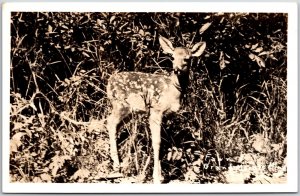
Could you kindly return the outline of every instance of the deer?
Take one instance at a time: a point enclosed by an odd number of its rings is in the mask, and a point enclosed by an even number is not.
[[[120,167],[120,164],[117,147],[117,128],[122,120],[134,111],[149,112],[148,117],[148,121],[151,135],[153,155],[153,183],[158,184],[162,183],[164,179],[161,173],[161,166],[159,154],[160,153],[161,135],[161,126],[163,115],[172,112],[178,112],[181,106],[182,93],[185,92],[186,85],[184,85],[188,79],[190,66],[189,60],[193,57],[200,57],[206,47],[206,42],[201,41],[190,47],[174,47],[171,41],[163,36],[159,36],[159,43],[164,53],[170,54],[172,57],[173,70],[169,75],[156,73],[149,73],[130,71],[125,71],[113,73],[108,79],[107,90],[107,95],[112,107],[111,112],[107,118],[107,129],[109,134],[110,154],[111,159],[113,162],[113,170],[117,171]]]

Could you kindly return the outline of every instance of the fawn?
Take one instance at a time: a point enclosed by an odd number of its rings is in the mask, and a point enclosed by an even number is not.
[[[133,111],[140,111],[149,112],[149,127],[151,131],[152,146],[154,158],[153,179],[153,183],[160,183],[163,179],[161,172],[161,166],[159,156],[161,137],[161,124],[163,115],[168,112],[175,112],[179,110],[180,106],[180,100],[186,86],[182,85],[185,81],[181,80],[188,80],[189,70],[189,65],[188,60],[192,57],[199,57],[204,51],[206,46],[206,42],[200,42],[196,44],[191,48],[179,47],[174,48],[171,41],[161,36],[160,35],[159,40],[160,45],[165,53],[172,54],[173,72],[168,76],[164,74],[155,74],[136,72],[121,72],[113,74],[108,80],[107,91],[107,96],[112,105],[112,109],[111,113],[107,118],[107,128],[109,132],[110,154],[113,164],[114,170],[119,170],[119,161],[116,138],[117,127],[119,123]]]

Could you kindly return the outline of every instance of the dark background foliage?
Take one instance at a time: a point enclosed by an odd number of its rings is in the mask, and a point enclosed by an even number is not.
[[[11,15],[11,149],[11,171],[12,181],[45,181],[58,182],[89,181],[101,178],[110,167],[109,163],[107,134],[105,128],[105,118],[111,106],[106,98],[106,84],[110,74],[116,71],[169,72],[172,67],[169,57],[160,51],[158,40],[159,34],[173,41],[175,46],[191,46],[200,41],[206,41],[207,47],[201,58],[191,60],[190,80],[182,111],[165,117],[162,126],[163,141],[161,153],[164,173],[172,179],[181,179],[189,171],[189,167],[198,159],[203,166],[208,155],[216,154],[224,161],[250,151],[257,151],[267,157],[267,162],[282,161],[285,157],[286,142],[287,102],[287,14],[275,13],[86,13],[52,12],[42,13],[18,12]],[[134,120],[126,123],[119,135],[120,155],[125,166],[124,172],[129,175],[149,172],[147,154],[151,152],[146,117],[134,114]],[[275,157],[273,147],[280,144],[281,153]],[[128,138],[134,134],[134,145]],[[199,182],[207,182],[196,175]]]

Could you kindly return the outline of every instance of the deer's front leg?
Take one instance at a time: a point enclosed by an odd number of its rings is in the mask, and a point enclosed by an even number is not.
[[[152,139],[152,143],[154,158],[153,178],[153,182],[156,184],[161,183],[161,182],[163,179],[163,178],[161,174],[161,166],[159,156],[160,151],[161,135],[161,129],[162,113],[159,111],[151,110],[150,113],[149,121]]]
[[[120,170],[119,169],[119,164],[120,166],[119,160],[117,146],[117,141],[116,137],[117,131],[117,126],[119,123],[119,119],[115,117],[117,116],[113,114],[112,114],[108,116],[107,121],[107,127],[109,135],[110,151],[110,156],[113,162],[113,169],[116,171]]]

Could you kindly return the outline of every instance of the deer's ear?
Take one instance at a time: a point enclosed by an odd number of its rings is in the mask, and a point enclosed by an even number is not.
[[[199,57],[204,51],[206,47],[206,42],[200,42],[198,43],[193,46],[191,50],[192,54],[192,56]]]
[[[161,36],[159,38],[159,42],[164,52],[169,54],[173,54],[174,48],[171,42],[171,41],[168,40],[168,39]]]

